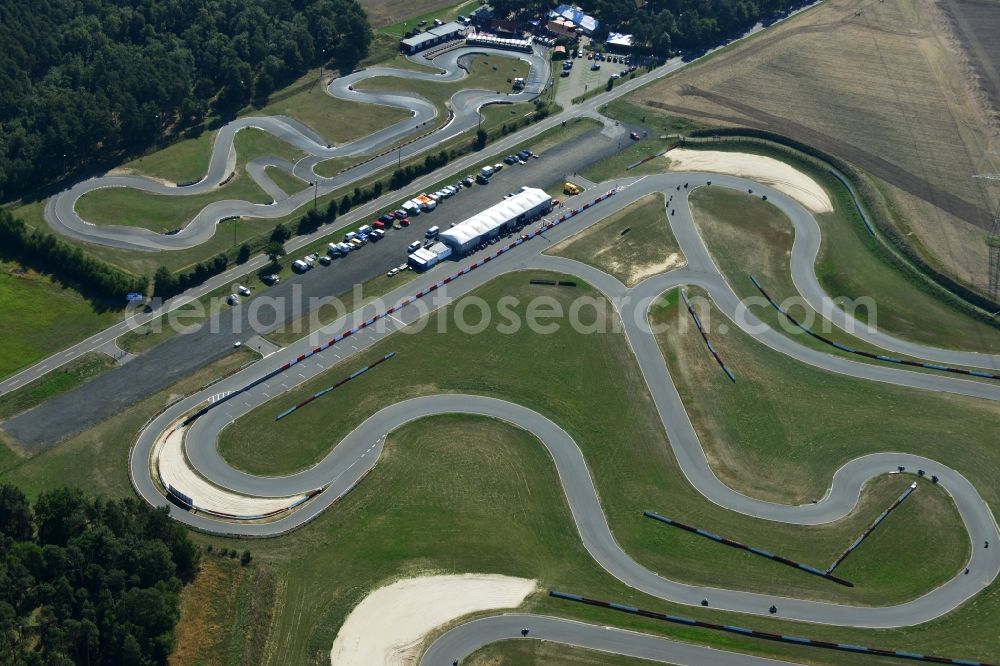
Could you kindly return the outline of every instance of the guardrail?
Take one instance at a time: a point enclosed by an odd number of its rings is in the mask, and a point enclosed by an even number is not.
[[[552,597],[640,616],[688,626],[696,627],[778,642],[839,651],[943,664],[951,664],[963,666],[996,666],[981,661],[934,656],[900,650],[876,648],[818,640],[791,635],[778,634],[731,625],[724,625],[627,606],[617,603],[593,599],[574,594],[555,591],[549,591]]]
[[[754,276],[750,275],[751,281],[769,303],[775,309],[796,326],[812,337],[828,345],[845,352],[880,361],[913,367],[935,370],[994,380],[1000,380],[1000,375],[987,372],[918,361],[913,361],[852,348],[831,340],[820,334],[816,333],[801,323],[785,311],[779,304],[775,302],[763,288]]]

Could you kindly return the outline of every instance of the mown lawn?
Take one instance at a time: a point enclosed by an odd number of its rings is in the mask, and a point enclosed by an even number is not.
[[[828,191],[834,204],[835,212],[816,215],[824,238],[816,264],[816,274],[830,296],[854,299],[869,297],[877,303],[877,318],[872,322],[885,332],[921,343],[939,347],[996,353],[1000,352],[1000,328],[979,321],[941,298],[934,288],[922,286],[921,280],[887,263],[884,249],[864,228],[848,192],[834,179],[804,160],[791,159],[787,153],[754,148],[749,152],[759,152],[788,162],[810,175]],[[743,213],[743,206],[751,197],[739,195],[727,202],[724,195],[714,192],[715,206],[724,224],[746,238],[769,226]],[[702,190],[691,194],[693,203],[707,196]],[[855,314],[863,321],[867,313],[862,309]],[[712,145],[715,149],[727,150],[726,144]],[[739,294],[738,282],[732,284]],[[705,235],[710,248],[712,239]],[[783,221],[790,233],[790,223]]]
[[[576,260],[595,267],[615,277],[628,286],[633,286],[647,277],[681,266],[685,261],[669,226],[662,194],[651,194],[640,199],[596,224],[550,248],[546,253]]]
[[[187,378],[131,407],[126,411],[70,438],[56,447],[29,458],[23,458],[15,454],[0,442],[0,483],[14,483],[32,497],[46,489],[65,486],[79,487],[91,493],[99,493],[115,497],[132,496],[133,492],[128,475],[128,453],[134,439],[145,422],[173,401],[198,389],[215,380],[233,372],[241,366],[259,357],[257,353],[243,347],[206,366]]]
[[[267,167],[266,172],[267,176],[287,194],[292,195],[306,189],[310,184],[280,168],[274,167]]]
[[[23,268],[11,262],[0,262],[0,340],[0,378],[6,377],[111,325],[121,316],[121,309],[96,310],[93,304],[74,290],[56,283],[48,277]]]
[[[292,117],[308,126],[333,145],[343,144],[388,126],[411,115],[407,110],[397,108],[336,99],[325,92],[319,80],[320,71],[312,70],[281,93],[273,95],[270,102],[258,111],[253,111],[254,115],[284,115]],[[327,81],[333,72],[327,69],[323,79]]]
[[[790,256],[794,235],[790,221],[780,210],[759,198],[727,188],[697,188],[689,197],[694,219],[707,248],[737,294],[744,298],[750,310],[775,329],[793,337],[801,344],[832,354],[849,357],[857,361],[860,357],[839,351],[805,334],[764,301],[748,276],[755,275],[770,296],[801,321],[807,322],[813,330],[831,339],[856,348],[877,352],[884,351],[834,326],[805,304],[795,287],[790,273]],[[882,302],[869,298],[855,302],[849,299],[846,304],[860,321],[876,321],[882,329]],[[984,325],[956,312],[957,320],[978,330]],[[939,331],[947,330],[946,322],[938,322]],[[831,291],[832,298],[840,298],[843,292]],[[941,374],[937,371],[915,369],[915,371]],[[884,352],[897,357],[910,358],[896,353]]]
[[[510,664],[525,666],[537,664],[559,664],[565,666],[641,666],[663,663],[628,657],[566,645],[531,639],[527,640],[512,639],[494,643],[479,650],[468,656],[462,663],[468,666],[494,666]]]
[[[676,613],[788,633],[996,660],[996,645],[971,642],[969,636],[987,635],[1000,616],[997,585],[958,614],[917,628],[878,632],[797,625],[773,619],[744,618],[707,609],[674,606],[634,592],[599,569],[582,548],[548,455],[533,437],[506,424],[455,414],[422,420],[391,434],[381,463],[357,488],[308,526],[282,538],[249,542],[196,535],[197,540],[220,547],[252,548],[255,562],[272,566],[278,576],[271,602],[274,616],[264,653],[266,663],[328,663],[330,646],[343,617],[369,590],[396,577],[429,572],[492,572],[535,578],[543,590],[562,589]],[[775,593],[825,597],[852,593],[788,569],[655,524],[640,515],[646,507],[819,564],[829,560],[900,490],[883,479],[870,486],[856,515],[829,527],[809,531],[755,520],[720,510],[691,489],[677,468],[634,361],[620,334],[594,334],[442,336],[428,333],[399,337],[331,369],[319,384],[392,348],[401,354],[390,363],[290,419],[273,443],[290,442],[271,456],[295,455],[295,444],[320,456],[363,417],[403,395],[456,390],[505,396],[538,410],[565,427],[582,447],[619,542],[648,566],[659,556],[669,561],[660,574],[722,586],[762,586]],[[88,433],[1,475],[33,492],[67,482],[116,494],[130,493],[126,472],[127,451],[140,424],[182,388],[174,387]],[[891,520],[900,519],[902,542],[868,543],[844,564],[884,572],[911,565],[920,552],[930,556],[928,566],[962,557],[964,540],[936,539],[932,547],[918,536],[950,525],[952,506],[923,486],[909,501],[927,502],[909,516],[900,512],[882,526],[892,541]],[[679,627],[553,600],[542,593],[530,600],[525,609],[659,633],[722,647],[804,661],[818,657],[802,649]],[[527,285],[529,277],[552,275],[519,273],[496,280],[478,291],[484,297],[549,295],[564,305],[579,291]],[[923,567],[891,581],[857,570],[855,591],[891,598],[927,589]],[[977,470],[962,469],[995,505],[996,497],[982,481],[996,473],[981,462],[997,458],[989,451],[979,454]],[[262,409],[260,437],[267,437],[274,425],[272,407],[296,397],[289,394]],[[845,655],[842,664],[890,663]],[[226,602],[238,606],[243,591],[230,587]],[[237,624],[222,631],[243,638],[248,624]],[[883,441],[867,439],[871,450],[883,450]],[[407,346],[410,339],[422,342],[416,353]],[[446,348],[453,362],[439,363]]]
[[[944,496],[931,490],[921,493],[931,525],[943,524],[957,546],[941,551],[941,561],[927,557],[922,569],[920,539],[912,529],[903,533],[913,559],[896,554],[892,543],[885,546],[899,566],[885,565],[886,579],[878,571],[858,570],[859,586],[850,591],[812,580],[739,551],[721,552],[714,543],[662,528],[641,516],[642,510],[664,506],[671,515],[800,559],[820,564],[833,560],[839,551],[912,480],[898,476],[871,485],[862,510],[835,525],[822,528],[804,528],[748,520],[708,504],[684,480],[675,463],[637,367],[622,333],[578,335],[563,318],[561,330],[550,335],[538,335],[525,328],[515,334],[502,334],[491,328],[477,335],[453,330],[440,335],[436,315],[422,332],[387,339],[359,357],[337,365],[322,376],[278,398],[237,421],[222,433],[220,451],[235,466],[256,474],[286,474],[315,463],[362,419],[386,405],[410,397],[431,393],[464,392],[493,395],[531,406],[567,428],[580,444],[591,465],[620,539],[629,551],[652,563],[654,570],[705,583],[774,591],[777,579],[784,593],[875,603],[914,596],[922,590],[927,570],[942,580],[954,574],[968,545],[963,532],[948,523],[956,515]],[[514,309],[524,321],[527,300],[538,295],[554,298],[565,313],[576,296],[600,296],[586,287],[576,289],[528,285],[532,273],[517,273],[497,279],[476,292],[490,303],[509,295],[521,301]],[[390,350],[398,353],[392,361],[288,418],[276,423],[276,414]],[[768,497],[785,492],[770,473],[756,475],[749,471],[767,467],[756,458],[725,477],[735,487],[753,492],[762,485]],[[973,410],[964,413],[971,433],[990,416]],[[816,477],[826,483],[832,470],[826,458],[815,461]],[[728,450],[707,442],[714,456],[728,456]],[[771,444],[775,451],[788,444],[782,439]],[[559,389],[555,391],[550,378],[559,376]],[[591,387],[602,386],[599,400]],[[830,411],[827,418],[840,418],[840,412]]]
[[[237,133],[234,141],[237,154],[237,161],[232,179],[216,189],[200,194],[184,196],[154,194],[130,188],[104,188],[86,194],[77,201],[76,210],[85,221],[100,225],[119,225],[144,227],[156,232],[166,232],[182,228],[210,203],[225,200],[239,200],[254,203],[269,203],[273,200],[250,178],[245,168],[248,161],[263,156],[275,156],[294,160],[303,155],[301,151],[263,131],[253,128],[247,128]]]

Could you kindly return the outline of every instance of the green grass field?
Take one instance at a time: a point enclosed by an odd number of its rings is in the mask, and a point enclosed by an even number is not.
[[[995,659],[995,646],[972,646],[966,637],[986,630],[998,616],[995,589],[977,601],[973,609],[916,629],[879,632],[796,626],[776,620],[738,618],[710,610],[673,606],[631,591],[598,569],[581,547],[545,449],[527,433],[487,419],[446,415],[416,422],[392,434],[379,466],[358,487],[310,525],[280,539],[246,542],[195,536],[203,542],[253,550],[255,561],[275,568],[274,620],[258,626],[243,624],[221,630],[241,637],[248,632],[267,632],[267,663],[323,663],[343,616],[370,589],[394,577],[429,571],[483,571],[538,578],[545,589],[561,589],[689,615],[814,636]],[[465,362],[435,363],[443,347],[454,350],[455,336],[440,336],[428,341],[426,332],[413,337],[399,336],[381,347],[401,351],[393,362],[341,389],[327,402],[301,412],[307,419],[283,421],[307,436],[298,441],[320,455],[359,419],[402,394],[457,390],[507,396],[542,412],[567,429],[582,447],[619,542],[646,564],[669,549],[670,566],[656,569],[665,575],[697,579],[706,575],[715,586],[754,580],[773,591],[821,596],[842,592],[778,565],[687,538],[641,517],[644,507],[704,525],[734,538],[742,538],[820,563],[840,549],[898,490],[881,480],[867,491],[860,512],[818,534],[730,514],[710,504],[690,488],[675,465],[633,360],[620,334],[581,336],[568,332],[551,335],[478,336],[469,340],[478,371],[471,377],[457,371]],[[49,452],[5,471],[0,478],[18,483],[32,492],[67,482],[118,495],[130,493],[126,471],[127,451],[140,424],[183,388],[175,387]],[[559,602],[540,595],[529,602],[527,609],[668,634],[679,638],[804,661],[810,657],[800,649],[686,629]],[[529,286],[527,273],[502,277],[479,291],[485,297],[551,295],[564,305],[577,291]],[[925,502],[915,516],[895,515],[917,536],[932,527],[922,511],[954,510],[922,487],[909,501]],[[899,544],[871,541],[858,551],[854,566],[900,556]],[[915,574],[901,573],[906,585],[872,576],[869,584],[893,596],[912,588]],[[385,351],[377,348],[328,372],[333,377]],[[959,550],[940,541],[933,562],[954,558]],[[426,343],[415,353],[405,349],[411,339]],[[559,391],[553,391],[545,377],[560,377]],[[230,590],[229,604],[241,604],[239,590]],[[275,426],[265,413],[260,422],[265,429]],[[842,663],[881,663],[846,657]],[[187,384],[195,387],[207,380],[193,377]],[[713,561],[725,568],[706,574]],[[286,429],[276,443],[295,435]]]
[[[277,185],[288,195],[292,195],[305,189],[310,185],[307,182],[289,173],[283,169],[275,167],[268,167],[265,172],[271,179]]]
[[[759,292],[749,279],[748,275],[754,274],[771,296],[802,321],[814,318],[811,328],[840,343],[876,352],[884,351],[828,323],[804,303],[794,285],[790,271],[789,260],[793,239],[793,229],[787,217],[774,206],[741,192],[720,188],[700,188],[693,192],[690,199],[695,221],[710,253],[738,295],[747,300],[748,306],[762,321],[792,337],[801,344],[827,353],[851,358],[857,362],[860,357],[839,351],[803,333],[762,300]],[[862,303],[855,311],[860,320],[870,319],[868,306]],[[881,322],[882,304],[876,302],[878,318]],[[940,371],[914,369],[915,371],[941,375]],[[984,325],[968,318],[965,323],[976,326]],[[909,357],[891,352],[893,356]]]
[[[411,115],[408,111],[399,108],[367,104],[336,99],[327,94],[318,82],[320,74],[318,70],[313,70],[280,93],[273,95],[269,103],[254,114],[259,115],[283,115],[290,116],[303,123],[318,133],[331,144],[340,145],[388,126]],[[324,80],[333,74],[327,69]]]
[[[857,589],[847,592],[775,570],[781,566],[761,566],[752,555],[719,551],[715,544],[668,531],[640,517],[642,509],[681,504],[680,510],[697,522],[737,538],[768,542],[758,545],[821,564],[833,558],[869,520],[896,497],[910,480],[898,476],[873,485],[862,511],[830,528],[807,528],[768,524],[766,529],[707,504],[691,489],[651,490],[664,467],[679,475],[672,459],[664,459],[662,428],[646,402],[629,409],[619,403],[627,396],[648,396],[622,334],[580,335],[565,326],[559,333],[539,336],[526,329],[512,336],[492,331],[472,336],[455,331],[441,336],[433,323],[422,332],[384,341],[361,356],[276,399],[230,426],[221,434],[220,451],[234,465],[256,474],[286,474],[313,464],[362,419],[384,405],[425,393],[458,391],[494,395],[530,405],[551,416],[578,438],[582,429],[588,430],[590,442],[579,441],[598,479],[607,505],[621,511],[615,532],[630,551],[652,562],[655,570],[690,580],[772,591],[779,575],[783,592],[866,603],[915,596],[924,587],[909,571],[935,572],[938,579],[950,578],[962,560],[966,547],[942,551],[940,560],[925,557],[914,530],[902,530],[898,537],[907,542],[914,558],[895,557],[900,566],[884,565],[880,572],[859,568]],[[579,290],[527,285],[528,273],[504,276],[477,291],[489,302],[510,294],[524,303],[534,295],[553,296],[566,311]],[[275,414],[391,349],[398,356],[390,363],[288,419],[275,423]],[[901,524],[907,525],[925,515],[945,524],[956,516],[944,496],[930,489],[920,498],[928,504]],[[588,404],[592,396],[585,386],[605,386],[603,407]],[[661,463],[659,472],[642,474],[643,458],[654,455]],[[755,490],[758,483],[743,476],[729,480],[737,488]],[[630,454],[613,444],[622,432],[630,433]],[[560,376],[562,389],[554,394],[546,377]],[[961,529],[952,535],[958,544],[966,543]],[[582,359],[605,359],[596,369]],[[540,356],[552,360],[550,367],[539,367]],[[446,352],[452,360],[447,365],[438,362]],[[634,497],[643,497],[643,507],[635,506]],[[478,367],[474,376],[468,377],[468,367]],[[533,354],[519,353],[529,345]],[[884,546],[895,553],[892,540]]]
[[[129,188],[105,188],[88,193],[78,200],[76,208],[81,217],[89,222],[100,225],[116,225],[139,226],[159,233],[182,228],[208,204],[228,199],[248,201],[252,203],[269,203],[272,199],[246,174],[246,164],[253,159],[264,156],[283,157],[293,161],[304,155],[299,150],[263,131],[248,127],[236,134],[235,143],[237,159],[233,178],[217,189],[201,194],[186,196],[157,195]]]
[[[739,150],[750,150],[788,161],[820,182],[830,195],[836,211],[816,216],[824,236],[816,267],[817,275],[828,294],[854,299],[869,296],[877,302],[877,326],[889,333],[918,342],[934,346],[997,353],[1000,349],[1000,329],[977,320],[944,300],[930,287],[922,287],[920,280],[890,265],[884,258],[885,251],[865,229],[858,216],[848,192],[829,176],[806,161],[792,159],[786,152],[772,151],[756,147],[739,146]],[[724,207],[735,212],[740,206],[734,203]],[[735,219],[753,223],[743,215],[737,215]],[[727,149],[725,143],[712,148]]]
[[[433,102],[438,108],[440,115],[438,122],[442,122],[447,116],[446,102],[458,91],[470,89],[481,89],[495,91],[499,93],[511,92],[513,78],[526,76],[529,70],[528,63],[513,57],[505,57],[476,55],[468,59],[468,76],[460,81],[448,82],[409,80],[393,77],[375,77],[359,82],[355,89],[369,91],[404,91],[416,93]]]
[[[162,149],[132,160],[122,165],[121,170],[163,179],[176,183],[184,183],[200,180],[207,171],[216,133],[212,131],[203,133],[197,138],[181,140]]]
[[[29,458],[23,458],[15,454],[6,446],[0,445],[0,481],[16,484],[32,498],[45,489],[67,486],[82,488],[88,492],[120,497],[133,496],[133,491],[128,476],[128,452],[137,434],[145,422],[173,401],[233,372],[243,365],[260,356],[255,352],[244,348],[234,351],[174,385],[144,400],[118,415],[88,430],[73,436],[56,447]]]
[[[61,285],[42,275],[22,269],[14,263],[0,261],[0,336],[4,341],[0,348],[0,378],[8,376],[113,324],[121,315],[121,309],[96,310],[91,302],[72,289]]]
[[[526,640],[512,639],[495,643],[485,647],[468,656],[462,663],[468,666],[486,666],[559,664],[563,666],[640,666],[664,663],[631,658],[577,647],[537,640]]]
[[[628,286],[633,286],[647,277],[681,266],[686,262],[670,229],[664,206],[663,194],[653,194],[642,198],[586,230],[567,239],[548,249],[545,253],[576,260],[593,266],[617,278]]]
[[[92,352],[83,355],[59,368],[22,387],[0,396],[0,421],[33,407],[61,393],[68,391],[114,367],[115,361],[101,352]]]

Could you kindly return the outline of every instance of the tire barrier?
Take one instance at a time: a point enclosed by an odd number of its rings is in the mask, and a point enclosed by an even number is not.
[[[779,555],[720,536],[649,511],[644,511],[644,516],[701,536],[731,547],[749,552],[779,563],[783,564],[848,587],[855,586],[851,582],[831,574],[834,566],[825,572],[815,567],[794,561]]]
[[[754,276],[750,275],[751,280],[755,286],[770,304],[774,308],[797,327],[812,337],[828,345],[845,352],[880,361],[902,365],[946,372],[994,380],[1000,380],[1000,375],[977,370],[972,370],[937,364],[908,360],[855,349],[833,341],[813,331],[799,322],[785,311],[779,304],[775,302],[763,288]]]
[[[881,522],[917,489],[917,483],[913,482],[893,504],[880,514],[873,522],[853,543],[838,556],[834,562],[826,571],[828,575],[835,570],[843,560],[861,544],[878,526]]]
[[[576,209],[554,220],[543,223],[536,231],[526,233],[492,253],[407,298],[400,301],[395,305],[375,315],[356,326],[336,336],[257,379],[210,404],[202,408],[182,421],[179,427],[185,427],[211,410],[284,372],[299,362],[328,349],[357,332],[398,311],[410,304],[493,260],[525,242],[542,235],[543,232],[551,229],[579,214],[582,210]],[[591,202],[584,205],[586,209],[615,195],[618,190],[613,189],[595,199]]]
[[[347,377],[342,379],[333,385],[325,388],[281,413],[274,420],[279,421],[290,415],[299,409],[363,374],[395,356],[396,352],[389,352],[380,359],[356,371]]]
[[[555,591],[549,591],[551,597],[614,610],[621,612],[683,625],[707,629],[778,642],[852,653],[880,656],[942,664],[949,664],[965,666],[997,666],[981,661],[934,656],[893,649],[874,648],[842,643],[837,643],[789,635],[778,634],[730,625],[725,625],[626,606],[618,603],[592,599],[578,595]]]
[[[717,363],[733,383],[737,383],[734,375],[722,360],[709,339],[700,319],[695,312],[692,307],[684,289],[681,289],[680,292],[686,306],[708,349]]]

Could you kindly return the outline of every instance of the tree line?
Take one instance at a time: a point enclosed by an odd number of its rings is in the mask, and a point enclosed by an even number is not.
[[[63,489],[43,492],[32,506],[22,492],[12,485],[0,485],[0,664],[45,664],[132,665],[165,664],[174,644],[174,629],[179,617],[179,595],[183,586],[195,577],[199,551],[182,526],[169,518],[166,509],[153,509],[137,498],[110,500],[85,496],[80,490]]]
[[[119,270],[85,253],[81,249],[62,240],[49,233],[31,228],[7,210],[0,208],[0,257],[13,260],[25,266],[50,274],[60,281],[71,285],[90,299],[104,305],[111,300],[114,307],[121,307],[128,292],[144,292],[148,283],[146,277],[136,277]]]
[[[199,125],[212,114],[230,115],[250,102],[264,100],[279,87],[297,79],[311,67],[328,62],[349,70],[367,54],[372,35],[365,15],[356,0],[216,0],[212,2],[174,0],[35,0],[0,3],[0,126],[0,200],[12,200],[65,176],[75,176],[151,147],[161,136]]]

